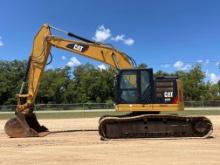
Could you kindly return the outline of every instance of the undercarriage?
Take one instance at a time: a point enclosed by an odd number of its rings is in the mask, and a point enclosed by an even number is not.
[[[102,139],[115,139],[138,138],[177,138],[181,137],[194,138],[205,138],[211,135],[213,128],[211,121],[207,118],[202,116],[183,116],[173,115],[153,114],[133,115],[129,114],[122,116],[105,116],[100,119],[99,124],[99,133]]]

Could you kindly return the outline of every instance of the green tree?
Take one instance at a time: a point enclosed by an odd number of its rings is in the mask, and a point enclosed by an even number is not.
[[[69,81],[70,81],[68,73],[69,69],[70,68],[63,68],[65,69],[60,69],[48,70],[44,72],[40,85],[40,87],[37,100],[36,101],[36,102],[45,103],[63,103],[67,102],[66,98],[65,97],[65,92],[67,88]]]
[[[0,104],[14,104],[16,103],[16,99],[15,96],[17,92],[18,94],[21,85],[22,79],[24,75],[26,66],[26,61],[21,61],[15,60],[13,61],[0,61]]]
[[[169,76],[174,75],[160,70],[154,73],[155,78],[156,77]]]
[[[80,102],[104,102],[109,99],[113,99],[113,80],[114,74],[112,70],[111,69],[105,70],[101,70],[97,69],[93,66],[90,64],[86,64],[78,67],[74,70],[74,80],[77,85],[76,89],[78,96],[77,94],[76,99]]]
[[[140,64],[136,67],[139,69],[144,69],[148,68],[148,65],[143,63]]]
[[[205,74],[201,69],[201,65],[196,65],[188,72],[178,71],[177,74],[179,76],[183,83],[184,89],[184,94],[185,100],[197,100],[195,101],[201,100],[205,83],[204,82]]]
[[[81,65],[73,69],[68,67],[60,69],[51,69],[45,71],[41,82],[39,92],[35,103],[75,103],[98,102],[112,102],[114,95],[114,87],[113,85],[115,72],[111,69],[101,70],[97,68],[90,64],[84,64],[86,65]],[[185,100],[213,100],[220,99],[220,80],[217,84],[213,84],[204,81],[205,75],[201,69],[201,65],[195,65],[191,70],[187,72],[179,71],[174,74],[161,71],[156,72],[154,75],[157,76],[162,76],[177,75],[182,80],[184,88],[184,94]],[[21,61],[16,60],[12,61],[0,61],[0,104],[16,104],[15,94],[19,92],[23,77],[24,77],[26,65],[27,65],[26,61]],[[144,64],[140,64],[138,68],[144,68],[148,67]]]

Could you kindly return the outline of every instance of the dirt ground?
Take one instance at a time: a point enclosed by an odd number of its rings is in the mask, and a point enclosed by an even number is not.
[[[97,131],[93,130],[97,129],[98,118],[68,119],[58,119],[40,120],[40,122],[48,127],[51,131],[68,130],[70,132],[61,132],[53,133],[45,137],[39,138],[22,138],[18,139],[8,138],[5,134],[3,129],[5,120],[0,121],[0,165],[7,164],[9,165],[14,164],[20,164],[24,165],[28,164],[40,164],[44,165],[59,164],[65,165],[72,164],[94,165],[98,164],[109,165],[122,165],[120,164],[132,165],[136,164],[141,165],[149,165],[153,164],[168,165],[176,164],[187,165],[207,165],[220,164],[220,116],[208,116],[214,122],[214,127],[213,138],[201,139],[156,140],[142,139],[108,141],[101,141]],[[79,131],[79,130],[91,129],[92,131]]]

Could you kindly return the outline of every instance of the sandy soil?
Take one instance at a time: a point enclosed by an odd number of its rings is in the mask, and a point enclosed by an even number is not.
[[[92,164],[119,165],[123,164],[130,165],[138,164],[148,165],[152,164],[169,165],[176,164],[187,165],[191,164],[196,165],[211,165],[213,164],[220,165],[220,116],[208,116],[214,122],[214,127],[213,138],[203,139],[156,140],[143,139],[129,140],[105,141],[101,141],[97,132],[98,131],[78,131],[76,130],[90,129],[92,130],[97,129],[98,118],[80,119],[72,119],[40,120],[40,122],[47,126],[51,131],[68,130],[74,130],[71,132],[66,132],[54,133],[42,138],[24,138],[16,139],[8,138],[4,133],[3,127],[6,120],[0,120],[0,164],[20,164],[24,165],[28,164],[43,164],[47,165],[56,164],[60,164],[64,165],[73,164],[94,165]]]

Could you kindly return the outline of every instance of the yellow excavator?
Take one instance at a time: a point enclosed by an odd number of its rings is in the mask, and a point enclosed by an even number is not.
[[[153,78],[153,69],[138,69],[133,58],[107,44],[99,43],[87,39],[77,35],[49,25],[45,23],[40,29],[36,35],[33,42],[33,47],[28,62],[26,72],[19,94],[16,95],[17,99],[17,106],[14,118],[7,121],[5,125],[5,131],[8,136],[16,138],[21,137],[37,137],[44,136],[50,133],[46,127],[40,125],[33,111],[34,104],[38,91],[43,73],[49,57],[51,48],[54,47],[75,53],[104,63],[109,65],[116,70],[115,83],[116,94],[115,103],[115,110],[121,112],[130,112],[125,115],[117,116],[102,116],[99,121],[99,126],[98,130],[102,139],[137,138],[163,138],[190,137],[203,138],[208,136],[212,133],[213,127],[212,123],[208,118],[201,116],[180,116],[172,114],[160,114],[160,112],[175,112],[184,110],[182,82],[176,77],[163,77]],[[52,35],[52,30],[63,32],[70,37],[74,37],[76,40],[70,40]],[[27,84],[27,93],[24,93],[24,88]]]

